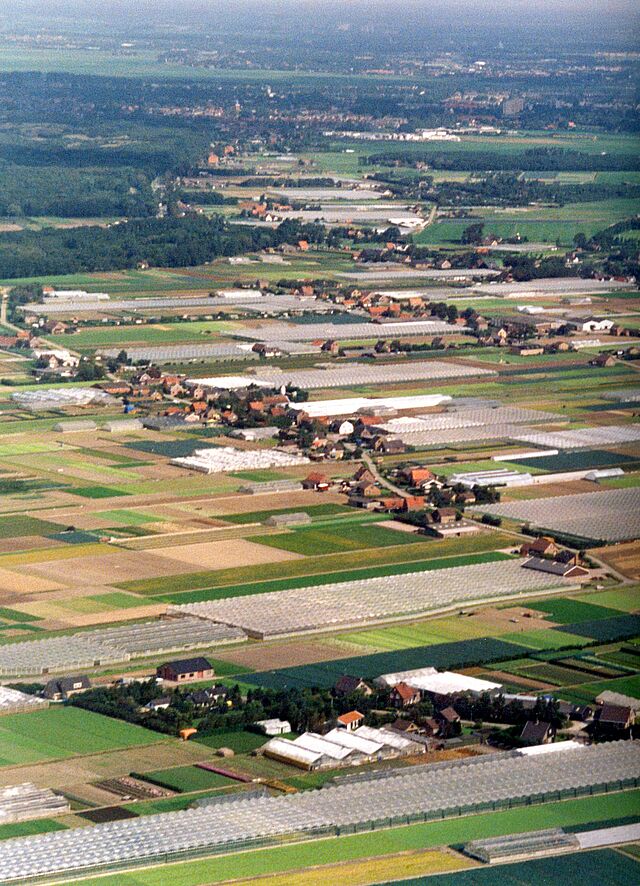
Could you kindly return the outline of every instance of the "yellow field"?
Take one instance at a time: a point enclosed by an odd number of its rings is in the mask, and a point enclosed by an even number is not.
[[[448,850],[427,850],[377,858],[372,858],[357,862],[350,862],[303,869],[284,874],[267,875],[263,877],[238,880],[237,883],[257,883],[272,886],[324,886],[328,883],[347,883],[351,886],[366,886],[387,881],[465,869],[476,866],[472,861]]]

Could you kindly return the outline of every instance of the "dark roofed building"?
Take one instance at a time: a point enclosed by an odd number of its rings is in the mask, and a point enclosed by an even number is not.
[[[520,739],[527,744],[532,745],[539,745],[549,743],[551,739],[551,724],[543,721],[538,721],[528,720],[525,724],[520,735]]]
[[[629,729],[633,723],[634,717],[633,711],[630,707],[605,703],[596,711],[595,718],[600,729],[615,732],[621,732]]]
[[[62,701],[80,692],[86,691],[91,688],[91,683],[88,675],[79,675],[81,676],[62,677],[53,679],[47,682],[42,692],[43,697],[55,701]]]
[[[531,557],[522,564],[523,568],[530,569],[568,578],[582,578],[590,576],[588,570],[573,563],[562,563],[537,557]]]
[[[361,678],[348,675],[342,675],[336,682],[334,688],[336,695],[343,696],[348,696],[358,692],[368,696],[372,694],[373,689]]]
[[[214,674],[214,669],[210,662],[204,657],[195,657],[188,659],[180,660],[164,663],[157,668],[157,677],[174,682],[184,682],[195,680],[210,679]]]

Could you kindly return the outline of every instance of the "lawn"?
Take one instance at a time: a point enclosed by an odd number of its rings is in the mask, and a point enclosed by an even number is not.
[[[166,739],[159,734],[125,722],[73,707],[56,706],[44,710],[3,717],[0,723],[0,765],[22,765],[50,759],[60,759],[118,749],[152,744]]]
[[[588,823],[596,826],[600,822],[637,814],[640,791],[636,790],[483,814],[340,837],[233,854],[216,858],[181,863],[168,867],[157,867],[128,874],[118,873],[81,881],[96,886],[165,886],[170,869],[172,886],[198,886],[242,878],[253,878],[284,871],[293,871],[305,867],[463,843],[471,840],[554,827],[569,827]],[[496,871],[490,868],[489,872],[495,884]],[[621,886],[626,886],[634,879],[626,879]],[[558,882],[552,878],[547,883]],[[553,858],[553,865],[560,859]]]
[[[148,781],[181,793],[185,793],[232,786],[234,782],[226,777],[210,771],[193,766],[182,766],[164,770],[160,770],[144,773],[140,777]]]

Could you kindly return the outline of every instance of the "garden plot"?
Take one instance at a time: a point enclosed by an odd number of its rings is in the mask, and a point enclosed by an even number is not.
[[[197,617],[244,628],[252,637],[264,638],[309,633],[409,617],[469,602],[555,588],[563,585],[563,580],[547,574],[522,569],[519,561],[505,561],[498,565],[491,563],[330,584],[241,597],[236,597],[168,607],[170,613]]]
[[[172,459],[171,464],[206,474],[293,466],[310,463],[306,457],[283,452],[276,450],[241,450],[230,447],[211,447],[213,448],[195,450],[192,456],[181,458]]]
[[[623,426],[609,426],[557,432],[534,432],[526,434],[521,434],[514,439],[536,445],[546,449],[595,448],[610,445],[620,445],[640,441],[640,425],[625,425]]]
[[[607,542],[623,541],[640,537],[640,487],[627,488],[512,502],[483,506],[483,512],[525,522],[540,528],[565,533],[587,539],[601,539]]]
[[[77,829],[5,841],[0,846],[0,879],[7,880],[65,873],[68,877],[88,866],[127,865],[149,861],[169,853],[230,848],[247,841],[276,839],[283,835],[369,824],[375,821],[381,825],[414,817],[435,818],[490,808],[492,804],[503,806],[535,796],[538,801],[561,793],[587,793],[605,781],[627,783],[640,777],[640,743],[626,741],[562,750],[552,754],[497,754],[399,770],[394,770],[288,796],[239,798],[232,807],[222,804],[101,824],[89,829]]]

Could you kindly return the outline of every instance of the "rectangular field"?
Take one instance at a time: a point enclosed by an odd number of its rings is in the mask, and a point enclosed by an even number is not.
[[[60,759],[118,749],[152,744],[166,739],[159,734],[137,726],[74,707],[51,707],[45,710],[3,717],[0,723],[0,766],[19,765],[52,759]]]
[[[143,779],[181,793],[186,793],[231,786],[235,783],[226,777],[210,771],[193,766],[182,766],[164,770],[160,770],[142,774]]]

